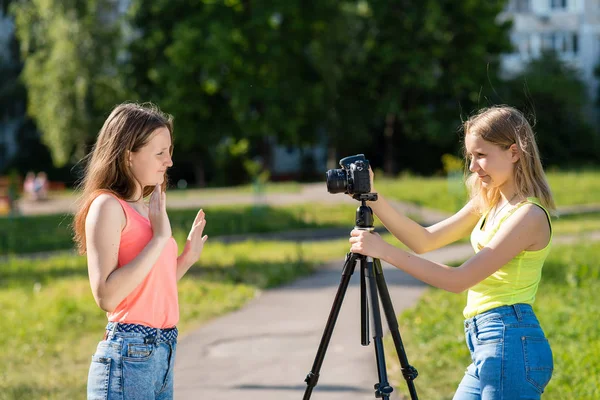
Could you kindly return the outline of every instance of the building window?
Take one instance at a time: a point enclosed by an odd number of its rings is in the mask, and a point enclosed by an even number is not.
[[[560,54],[577,54],[579,45],[578,34],[573,32],[552,32],[548,33],[544,33],[542,36],[542,50],[551,50],[555,51]]]
[[[542,34],[541,46],[542,50],[554,50],[555,46],[555,37],[554,33],[546,33]]]
[[[515,12],[523,13],[530,12],[531,9],[530,0],[512,0],[510,4],[509,9],[510,11]]]
[[[514,46],[514,49],[516,53],[520,54],[521,58],[525,60],[530,58],[533,52],[531,40],[531,34],[526,32],[520,33],[515,33],[511,35],[511,40]]]
[[[567,0],[550,0],[551,9],[566,9],[567,7]]]

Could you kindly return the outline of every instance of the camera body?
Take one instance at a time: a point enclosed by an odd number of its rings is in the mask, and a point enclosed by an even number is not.
[[[353,195],[356,194],[364,194],[369,193],[371,189],[370,185],[369,162],[362,153],[354,156],[349,156],[342,159],[339,162],[341,169],[334,169],[328,170],[326,174],[327,187],[328,193],[345,193]]]

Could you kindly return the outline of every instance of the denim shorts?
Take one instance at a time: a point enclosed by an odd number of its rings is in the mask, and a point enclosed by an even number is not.
[[[471,354],[472,363],[468,367],[453,400],[490,400],[539,399],[551,378],[553,369],[552,351],[531,306],[526,304],[516,304],[509,306],[502,306],[482,313],[464,322],[466,342]]]
[[[142,400],[173,400],[173,372],[176,349],[176,331],[170,330],[168,335],[163,331],[141,325],[127,324],[127,328],[135,328],[128,332],[120,331],[119,324],[108,323],[106,337],[98,345],[95,353],[92,357],[88,378],[87,395],[87,400]]]

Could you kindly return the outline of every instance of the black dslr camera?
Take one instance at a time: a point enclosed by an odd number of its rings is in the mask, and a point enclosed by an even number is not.
[[[328,192],[333,194],[342,192],[353,195],[356,194],[364,194],[369,193],[371,189],[370,184],[369,161],[365,159],[364,154],[357,154],[359,155],[345,157],[339,161],[341,169],[329,169],[326,174],[327,188]]]

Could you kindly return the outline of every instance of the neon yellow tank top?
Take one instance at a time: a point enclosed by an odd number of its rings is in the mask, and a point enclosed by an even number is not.
[[[510,210],[493,226],[487,226],[485,231],[481,230],[488,213],[483,215],[471,233],[471,242],[476,254],[489,243],[502,224],[512,213],[525,204],[535,204],[543,209],[548,217],[551,231],[549,243],[545,248],[534,251],[523,251],[493,274],[469,289],[468,293],[467,304],[463,312],[464,318],[469,318],[496,307],[520,303],[533,304],[541,277],[542,269],[545,260],[549,254],[552,242],[552,228],[550,216],[548,212],[535,197],[530,197]]]

